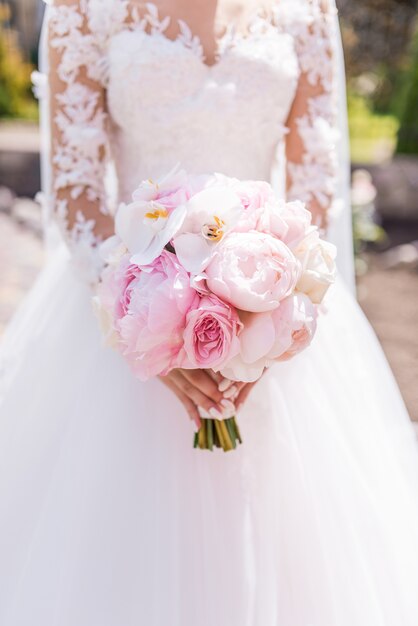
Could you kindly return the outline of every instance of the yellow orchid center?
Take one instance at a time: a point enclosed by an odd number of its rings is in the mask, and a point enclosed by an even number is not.
[[[156,220],[160,218],[167,218],[169,214],[167,210],[162,208],[158,208],[153,211],[145,214],[145,218]]]
[[[225,223],[222,219],[215,215],[214,218],[214,224],[205,224],[202,229],[202,233],[205,238],[211,241],[217,242],[221,240],[224,234],[223,226],[224,228]]]

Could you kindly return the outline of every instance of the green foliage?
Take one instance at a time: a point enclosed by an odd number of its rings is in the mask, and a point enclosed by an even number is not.
[[[398,133],[398,138],[397,153],[402,154],[418,154],[418,28],[415,34],[409,66],[406,75],[405,86],[401,93],[403,93],[402,103],[400,107],[400,127]]]
[[[355,93],[349,92],[348,103],[351,156],[353,163],[363,163],[363,164],[383,161],[392,155],[396,145],[396,137],[399,124],[397,118],[393,115],[383,115],[374,112],[371,104],[367,97],[361,96]]]
[[[15,33],[7,27],[7,22],[9,18],[9,11],[8,6],[0,3],[0,117],[13,117],[36,118],[37,107],[32,94],[30,76],[33,68],[30,64],[25,62],[20,51]]]
[[[397,79],[405,60],[414,30],[414,21],[418,4],[417,0],[337,0],[342,27],[347,75],[350,80],[369,73],[375,74],[378,79],[371,97],[375,111],[388,113],[395,93]]]

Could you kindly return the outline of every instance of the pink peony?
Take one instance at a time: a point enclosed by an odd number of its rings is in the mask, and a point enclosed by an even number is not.
[[[269,232],[259,227],[259,221],[265,210],[265,207],[275,203],[275,198],[270,184],[264,181],[237,181],[233,188],[236,193],[241,200],[241,204],[244,210],[233,230],[237,232],[247,232],[250,230],[262,230]]]
[[[124,272],[119,294],[116,303],[116,314],[119,319],[128,313],[131,300],[132,292],[136,279],[138,279],[140,274],[140,267],[130,263]]]
[[[98,293],[103,304],[116,320],[122,318],[127,312],[130,299],[131,283],[140,274],[140,268],[130,263],[129,255],[125,254],[119,261],[119,265],[115,266],[109,266],[103,271],[101,283],[98,287]]]
[[[252,211],[261,208],[274,199],[273,191],[271,185],[265,181],[253,181],[238,181],[233,187],[235,193],[239,196],[243,208],[248,211]]]
[[[289,232],[289,227],[285,218],[286,211],[285,210],[286,205],[278,201],[267,203],[262,209],[258,211],[257,220],[255,229],[261,232],[268,233],[281,240],[286,242],[286,238]]]
[[[244,326],[240,336],[240,350],[238,354],[224,365],[221,371],[222,375],[232,380],[251,382],[257,380],[262,374],[264,369],[276,361],[289,359],[307,347],[310,343],[316,331],[317,310],[308,297],[303,294],[296,293],[282,300],[278,308],[270,312],[255,314],[246,313],[240,315]]]
[[[174,366],[183,342],[182,338],[188,311],[197,305],[199,298],[198,294],[190,285],[190,277],[179,263],[175,255],[165,250],[150,266],[142,267],[139,275],[130,282],[123,305],[127,304],[127,313],[118,323],[123,351],[135,373],[142,381],[155,375],[167,373]]]
[[[279,360],[288,360],[309,346],[316,331],[317,323],[317,309],[312,303],[309,297],[301,293],[296,293],[281,303],[280,311],[273,312],[273,318],[276,328],[288,328],[291,342],[286,351],[276,357]]]
[[[287,231],[282,240],[292,249],[313,229],[312,225],[312,216],[301,201],[287,202],[282,208],[281,212],[281,216],[287,225]]]
[[[206,270],[207,284],[210,290],[223,300],[244,311],[257,312],[272,310],[294,290],[300,273],[300,264],[284,243],[268,234],[253,231],[246,233],[232,233],[227,236],[216,249]]]
[[[184,349],[187,359],[182,363],[182,367],[195,368],[206,368],[219,369],[229,359],[236,355],[239,350],[239,342],[238,335],[242,325],[235,309],[219,300],[216,296],[211,295],[202,297],[197,307],[190,310],[187,316],[187,322],[184,334]]]

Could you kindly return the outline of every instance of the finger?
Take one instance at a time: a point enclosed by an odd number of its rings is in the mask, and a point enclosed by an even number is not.
[[[184,375],[185,370],[173,370],[171,375],[175,383],[180,389],[197,407],[201,407],[214,418],[221,419],[223,416],[216,403],[199,389],[187,378]]]
[[[218,389],[220,391],[223,393],[234,384],[234,381],[224,377],[220,372],[214,372],[214,371],[210,369],[206,369],[205,372],[207,372],[210,377],[217,383]]]
[[[227,380],[221,374],[220,372],[215,372],[212,370],[210,370],[206,369],[205,371],[216,383],[218,386],[222,381]]]
[[[197,406],[193,403],[191,399],[186,396],[179,388],[177,394],[177,396],[184,406],[190,418],[195,426],[195,430],[199,430],[202,424],[199,412]]]
[[[247,383],[233,381],[232,380],[230,385],[223,393],[224,398],[235,400],[241,390]]]
[[[223,393],[224,393],[228,390],[234,385],[234,381],[231,380],[226,378],[222,378],[224,379],[218,384],[218,389]]]
[[[256,382],[248,383],[243,386],[236,399],[235,402],[236,407],[237,411],[239,410],[247,399],[251,391],[255,385],[257,381]]]
[[[224,407],[224,402],[229,401],[235,403],[238,396],[240,392],[247,383],[233,381],[231,386],[227,390],[223,392],[224,400],[222,400],[220,404]]]
[[[182,369],[181,372],[184,378],[195,387],[209,399],[213,401],[213,403],[218,403],[223,399],[223,394],[219,390],[217,384],[205,370],[190,370]]]
[[[229,379],[224,377],[220,372],[215,372],[212,370],[205,370],[215,381],[217,385],[219,391],[223,393],[226,390],[232,385],[233,385],[233,381]]]
[[[201,419],[197,407],[181,390],[172,379],[168,376],[159,376],[160,380],[173,392],[183,405],[185,408],[189,417],[195,425],[195,429],[199,429],[201,426]]]

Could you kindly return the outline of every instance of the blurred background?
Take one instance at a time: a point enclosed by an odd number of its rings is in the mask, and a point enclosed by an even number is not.
[[[396,376],[412,418],[418,422],[418,37],[417,0],[338,0],[345,52],[352,165],[352,202],[358,297],[362,307],[377,332]],[[34,280],[43,262],[40,210],[34,198],[40,187],[38,113],[29,78],[37,63],[37,49],[43,9],[42,0],[0,0],[0,338],[9,320]]]

